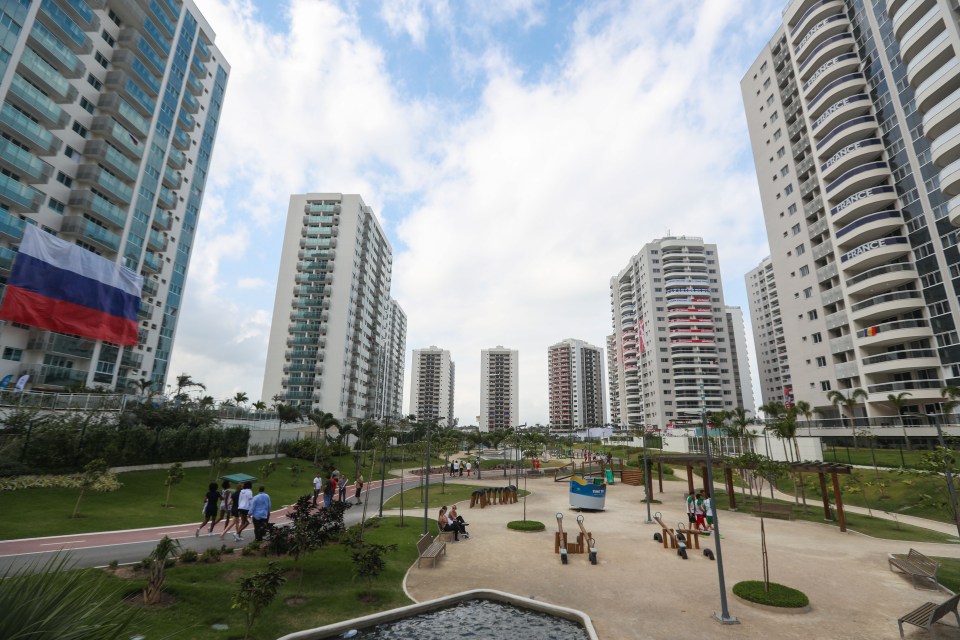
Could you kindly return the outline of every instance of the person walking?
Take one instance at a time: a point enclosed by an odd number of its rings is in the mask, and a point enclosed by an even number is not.
[[[236,532],[233,537],[237,541],[243,541],[242,532],[250,525],[249,515],[250,504],[253,498],[252,485],[252,481],[245,481],[243,487],[239,494],[239,498],[238,513],[240,518],[240,522],[236,528]]]
[[[692,530],[695,525],[696,521],[696,517],[695,498],[693,493],[687,493],[686,496],[686,509],[688,518],[688,522]]]
[[[471,477],[472,463],[468,461],[466,463],[466,469],[467,477]]]
[[[259,542],[263,540],[264,534],[266,533],[270,515],[271,507],[271,501],[269,496],[265,491],[265,487],[260,485],[258,493],[250,502],[250,515],[253,520],[255,540]]]
[[[316,506],[318,501],[318,496],[320,495],[322,488],[322,481],[318,470],[313,480],[313,506]]]
[[[696,495],[695,504],[695,529],[700,530],[706,530],[706,527],[703,503],[703,495],[699,491]]]
[[[216,518],[218,511],[218,506],[220,499],[220,494],[216,482],[211,482],[208,486],[208,491],[205,496],[205,500],[202,511],[204,519],[195,532],[195,537],[199,536],[201,530],[210,522],[210,532],[212,533],[213,524]]]
[[[331,506],[336,488],[336,479],[332,476],[328,476],[323,489],[323,503],[325,509]]]
[[[708,532],[714,530],[713,522],[714,518],[713,507],[713,501],[710,494],[705,494],[703,502],[703,506],[707,528]]]
[[[362,504],[361,495],[364,483],[362,474],[359,474],[355,482],[355,498],[357,504]]]
[[[228,532],[234,528],[233,539],[239,541],[240,539],[236,532],[240,524],[239,505],[239,491],[231,491],[230,500],[230,515],[225,524],[224,529],[219,538],[223,540]]]
[[[216,526],[221,520],[225,520],[225,531],[229,524],[231,515],[231,497],[233,493],[231,489],[231,484],[229,480],[223,480],[221,487],[221,497],[220,508],[217,520],[210,525],[209,531],[209,535],[213,535],[214,530]]]

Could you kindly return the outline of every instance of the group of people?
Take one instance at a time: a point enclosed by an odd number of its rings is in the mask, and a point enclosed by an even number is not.
[[[454,532],[454,541],[458,541],[461,535],[469,540],[470,536],[465,527],[469,526],[457,512],[456,504],[449,507],[443,506],[440,510],[438,517],[438,527],[441,532]]]
[[[214,528],[219,522],[224,521],[224,528],[220,536],[221,541],[230,530],[235,541],[243,541],[242,532],[253,522],[255,540],[261,541],[265,534],[269,520],[271,508],[271,501],[264,486],[260,486],[257,495],[253,494],[252,481],[246,481],[235,492],[229,480],[224,480],[219,488],[216,483],[211,482],[206,493],[202,510],[203,520],[195,531],[195,536],[199,536],[204,527],[208,527],[208,535],[214,535]]]
[[[712,497],[707,493],[701,491],[694,494],[687,494],[686,499],[686,506],[691,529],[708,532],[714,529],[713,523],[714,517]]]
[[[451,478],[457,476],[462,477],[465,471],[468,477],[470,476],[473,468],[472,464],[469,460],[463,462],[459,460],[455,460],[450,463],[449,474]]]
[[[323,508],[329,507],[337,496],[341,502],[346,502],[348,478],[341,475],[338,470],[335,470],[322,480],[319,471],[315,476],[313,480],[313,504],[315,507],[318,503],[318,499],[322,494]],[[357,504],[362,504],[361,495],[364,484],[363,477],[361,473],[356,480],[354,485],[355,491],[354,497]]]

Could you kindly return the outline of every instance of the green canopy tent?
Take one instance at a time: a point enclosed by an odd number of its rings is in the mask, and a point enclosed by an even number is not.
[[[253,482],[257,480],[257,478],[253,476],[247,474],[241,473],[235,473],[237,474],[225,475],[220,478],[223,480],[229,481],[233,484],[242,484],[248,481]]]

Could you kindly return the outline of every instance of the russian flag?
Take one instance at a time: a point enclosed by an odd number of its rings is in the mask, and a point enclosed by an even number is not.
[[[28,224],[9,278],[0,312],[0,319],[21,323],[52,331],[107,341],[120,345],[136,345],[138,341],[137,315],[144,278],[129,269],[54,236]]]

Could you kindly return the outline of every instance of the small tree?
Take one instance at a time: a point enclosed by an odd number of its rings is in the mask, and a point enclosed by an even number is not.
[[[84,468],[80,480],[80,492],[72,514],[70,518],[75,518],[79,517],[79,509],[82,498],[86,491],[93,488],[107,473],[108,469],[107,462],[101,458],[97,458],[87,463]]]
[[[163,506],[169,509],[171,492],[174,485],[178,484],[184,479],[184,472],[182,463],[177,462],[169,468],[166,480],[166,485],[167,489],[165,502]]]
[[[374,580],[380,576],[386,567],[384,557],[387,552],[397,551],[398,544],[386,545],[367,543],[351,548],[350,554],[354,564],[354,578],[366,579],[368,587],[372,588]]]
[[[290,473],[291,477],[291,485],[294,486],[298,485],[300,473],[302,472],[302,468],[300,464],[292,463],[288,469]]]
[[[270,562],[265,570],[257,573],[240,581],[239,590],[233,595],[231,607],[243,610],[245,626],[245,638],[250,638],[250,631],[255,620],[260,614],[275,598],[280,588],[286,581],[282,574],[281,568],[274,562]]]
[[[166,559],[175,555],[181,550],[180,543],[164,535],[148,558],[151,560],[150,567],[150,574],[147,585],[143,592],[145,604],[154,604],[159,601],[165,580]]]
[[[760,516],[761,548],[763,575],[765,591],[769,591],[770,578],[769,573],[769,561],[765,535],[765,527],[762,506],[764,485],[769,482],[775,486],[778,479],[786,475],[786,466],[769,458],[749,451],[731,461],[737,468],[743,471],[742,475],[746,481],[750,483],[752,489],[756,490]]]
[[[223,456],[219,450],[215,450],[210,453],[209,462],[212,475],[213,478],[219,478],[222,473],[231,462],[232,458],[228,456]]]
[[[259,467],[259,474],[263,477],[264,481],[268,480],[271,474],[275,471],[277,467],[277,463],[275,461],[271,461],[264,464]]]

